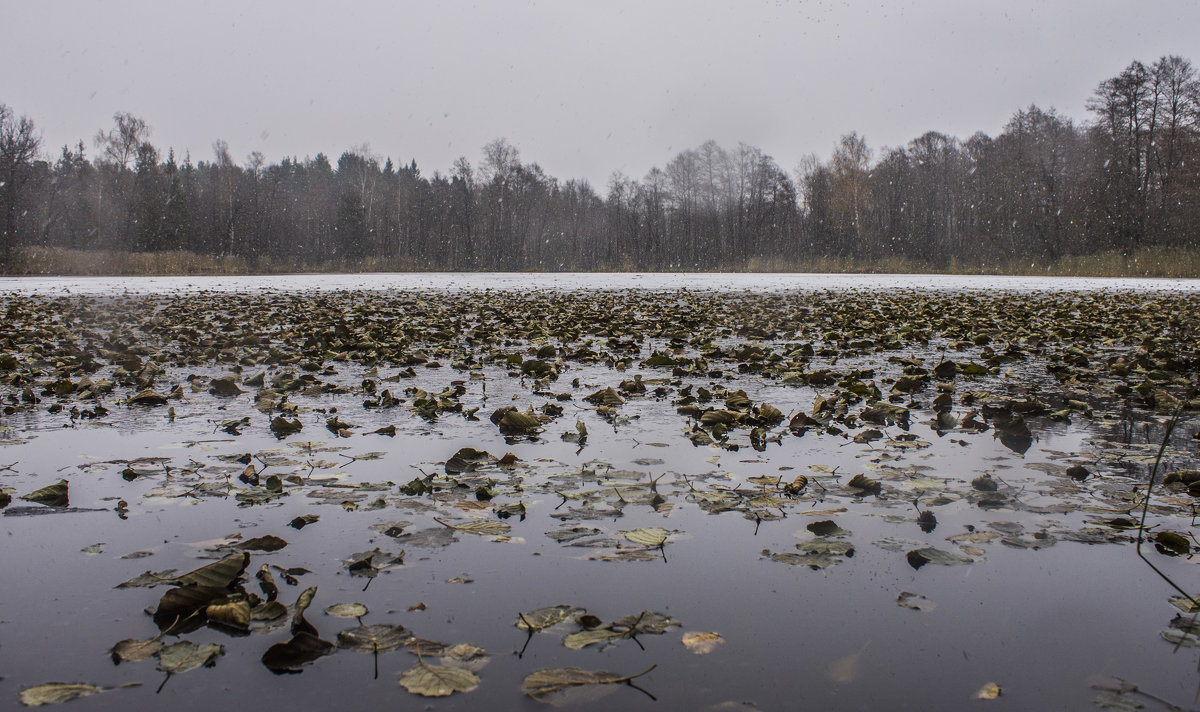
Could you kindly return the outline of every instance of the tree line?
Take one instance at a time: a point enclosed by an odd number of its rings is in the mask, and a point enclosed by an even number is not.
[[[1149,65],[1137,61],[1098,85],[1088,103],[1089,119],[1082,122],[1033,106],[1017,111],[995,138],[978,132],[964,141],[932,130],[902,146],[873,152],[862,135],[844,135],[827,160],[808,155],[790,174],[759,149],[742,143],[730,150],[710,141],[635,179],[614,173],[602,197],[586,180],[559,180],[521,159],[518,149],[502,138],[486,144],[477,167],[460,157],[447,173],[426,174],[413,162],[397,164],[362,147],[343,152],[334,164],[325,154],[270,164],[257,151],[238,164],[224,141],[214,142],[212,158],[199,161],[154,147],[148,123],[124,112],[94,137],[90,159],[83,140],[48,159],[33,121],[0,104],[0,261],[9,261],[20,247],[48,247],[125,252],[185,252],[312,268],[372,268],[427,270],[698,270],[788,267],[830,257],[867,264],[893,258],[940,269],[1116,251],[1127,254],[1149,247],[1196,248],[1200,215],[1200,82],[1190,60],[1166,55]]]

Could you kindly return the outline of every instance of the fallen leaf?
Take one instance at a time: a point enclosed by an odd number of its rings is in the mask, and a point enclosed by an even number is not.
[[[435,520],[449,528],[466,533],[483,536],[491,536],[507,534],[511,531],[511,527],[507,524],[499,521],[481,520],[467,522],[459,524],[449,524],[441,521],[435,518]]]
[[[719,634],[708,632],[687,632],[682,637],[682,643],[692,652],[698,655],[702,655],[710,653],[726,641]]]
[[[625,676],[603,671],[587,671],[575,668],[540,669],[526,676],[522,682],[522,689],[525,694],[536,700],[556,706],[560,706],[578,700],[564,699],[563,695],[576,688],[589,688],[593,686],[626,683],[645,675],[655,669],[656,664],[636,675]]]
[[[403,646],[406,640],[412,636],[411,631],[402,625],[374,624],[376,625],[364,625],[338,632],[337,641],[339,648],[369,652],[383,652],[397,649]]]
[[[906,555],[908,562],[915,570],[928,563],[940,565],[960,565],[974,563],[974,559],[961,555],[931,547],[924,547],[908,551]]]
[[[470,692],[477,688],[480,681],[479,676],[468,670],[456,667],[431,666],[419,659],[418,664],[401,673],[398,683],[411,693],[428,697],[439,697],[448,696],[456,692]]]
[[[69,484],[67,480],[63,479],[56,483],[39,489],[21,497],[24,500],[53,507],[67,507],[69,504]]]
[[[276,674],[286,674],[299,672],[299,666],[313,661],[334,651],[335,646],[312,632],[301,631],[294,634],[293,638],[285,642],[272,645],[263,655],[261,659],[262,664]]]
[[[576,616],[585,612],[585,609],[575,607],[567,605],[560,605],[538,609],[530,612],[518,613],[518,619],[515,625],[522,630],[539,631]]]
[[[218,601],[207,606],[204,613],[210,620],[219,622],[239,628],[247,628],[251,619],[251,606],[249,600],[242,598],[238,600]]]
[[[930,612],[936,608],[936,604],[922,595],[909,592],[901,592],[896,600],[899,606],[924,612]]]
[[[216,658],[224,654],[223,646],[215,644],[207,644],[200,646],[185,639],[161,649],[158,655],[159,661],[158,669],[169,673],[176,674],[189,671],[203,666],[208,667],[215,665]]]
[[[273,535],[266,535],[246,540],[238,544],[237,548],[245,550],[255,550],[269,552],[277,551],[287,546],[288,543],[280,537]]]
[[[338,603],[325,608],[324,613],[331,616],[347,618],[361,618],[369,613],[368,607],[361,603]]]
[[[127,662],[135,662],[145,660],[155,656],[164,646],[158,637],[147,640],[127,639],[118,642],[109,651],[114,663]]]
[[[50,682],[21,690],[19,698],[20,703],[29,707],[60,703],[103,692],[104,688],[85,683],[72,683]]]
[[[563,643],[568,649],[579,650],[591,645],[623,639],[628,637],[627,631],[615,631],[609,628],[596,628],[572,633],[564,637]]]
[[[655,548],[663,546],[666,542],[670,534],[667,530],[657,527],[650,528],[641,528],[620,532],[626,539],[634,543],[650,548]]]

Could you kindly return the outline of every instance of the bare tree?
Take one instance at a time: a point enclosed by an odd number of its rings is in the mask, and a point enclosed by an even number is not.
[[[832,205],[837,224],[844,229],[842,238],[852,237],[856,243],[841,248],[852,255],[866,237],[865,208],[871,153],[864,138],[854,131],[841,137],[832,157]]]
[[[29,116],[15,117],[11,109],[4,104],[0,104],[0,177],[0,198],[3,202],[4,223],[3,250],[6,261],[17,237],[17,218],[20,213],[18,208],[23,198],[22,192],[29,178],[31,165],[39,150],[41,138]]]
[[[99,130],[94,139],[95,147],[102,149],[103,160],[125,170],[136,157],[139,148],[149,137],[151,130],[144,120],[126,112],[119,112],[113,115],[115,126],[107,132]]]

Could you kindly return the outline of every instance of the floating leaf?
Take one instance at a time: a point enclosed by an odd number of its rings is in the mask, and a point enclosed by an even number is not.
[[[490,662],[490,657],[483,648],[467,643],[461,643],[448,647],[443,653],[443,660],[446,665],[478,672]]]
[[[402,625],[374,624],[376,625],[364,625],[339,632],[337,636],[338,647],[342,648],[367,652],[384,652],[400,648],[411,635],[411,631]]]
[[[448,648],[446,644],[439,642],[414,637],[410,637],[404,643],[405,650],[414,654],[427,657],[434,657],[442,655]]]
[[[41,488],[21,497],[23,500],[54,507],[67,507],[69,504],[69,484],[67,480],[63,479],[54,484]]]
[[[971,481],[972,488],[982,492],[994,492],[998,490],[998,484],[990,475],[985,474],[975,478]]]
[[[251,610],[251,621],[269,621],[276,620],[284,616],[288,613],[287,607],[277,601],[268,601],[254,606]]]
[[[817,536],[824,537],[830,537],[847,536],[850,532],[840,527],[833,520],[821,520],[807,525],[806,529]]]
[[[650,528],[640,528],[621,532],[626,539],[634,543],[651,548],[655,548],[663,546],[671,534],[663,528],[655,527]]]
[[[930,612],[936,608],[936,604],[922,595],[909,592],[901,592],[896,600],[899,606],[924,612]]]
[[[251,618],[251,606],[249,601],[243,598],[239,600],[221,601],[210,604],[205,608],[205,613],[209,620],[240,628],[248,628]]]
[[[294,433],[301,431],[303,427],[302,423],[297,419],[288,419],[282,416],[277,416],[270,421],[270,429],[277,437],[282,438]]]
[[[854,552],[854,546],[849,542],[824,539],[814,539],[800,542],[796,544],[796,548],[809,554],[835,556],[853,556]]]
[[[223,646],[215,644],[197,645],[188,640],[183,640],[162,648],[158,655],[159,661],[158,669],[169,673],[176,674],[189,671],[203,666],[208,667],[215,665],[216,658],[224,654]]]
[[[417,664],[402,673],[399,679],[399,684],[411,693],[428,697],[439,697],[448,696],[456,692],[471,692],[479,686],[480,678],[474,672],[460,668],[437,665],[431,666],[419,660]]]
[[[536,700],[558,706],[575,701],[569,698],[563,700],[563,694],[577,688],[626,683],[645,675],[657,667],[653,665],[639,674],[625,676],[603,671],[587,671],[575,668],[540,669],[526,676],[522,682],[522,689],[525,694]]]
[[[247,553],[240,553],[231,555],[211,564],[199,568],[175,578],[172,583],[182,586],[197,586],[215,588],[225,588],[238,579],[249,563],[251,556]]]
[[[600,406],[615,407],[624,404],[625,400],[620,395],[617,391],[610,386],[584,397],[584,401]]]
[[[201,627],[205,621],[203,611],[212,603],[225,599],[229,592],[225,589],[206,586],[183,586],[169,591],[163,595],[153,615],[153,619],[160,631],[181,634]]]
[[[277,536],[273,535],[266,535],[246,540],[238,544],[237,548],[245,550],[255,550],[269,552],[277,551],[287,546],[288,542]]]
[[[244,392],[237,384],[237,377],[235,373],[211,379],[209,393],[214,395],[226,397],[239,395]]]
[[[30,707],[61,703],[83,697],[94,695],[103,692],[104,688],[85,683],[72,683],[50,682],[21,690],[19,698],[21,704]]]
[[[1169,603],[1185,613],[1190,614],[1200,612],[1200,604],[1197,597],[1179,596],[1174,596],[1169,599]]]
[[[627,615],[613,622],[613,627],[626,629],[632,634],[663,634],[673,627],[678,627],[680,624],[669,616],[657,612],[643,611],[637,615]]]
[[[272,645],[261,657],[262,664],[276,674],[287,674],[299,672],[298,667],[311,662],[334,651],[336,646],[311,632],[299,631],[287,642]]]
[[[693,653],[699,655],[709,654],[726,641],[719,634],[710,632],[687,632],[682,637],[682,643]]]
[[[996,683],[990,682],[982,686],[973,696],[974,699],[988,700],[998,698],[1002,693],[1001,689]]]
[[[1086,480],[1092,473],[1085,467],[1081,465],[1075,465],[1070,467],[1066,471],[1066,475],[1072,479],[1078,481]]]
[[[564,637],[563,643],[568,649],[579,650],[591,645],[610,642],[617,640],[624,639],[629,637],[628,631],[616,631],[609,628],[597,628],[572,633]]]
[[[1160,531],[1155,534],[1153,538],[1156,550],[1165,555],[1175,556],[1188,555],[1191,551],[1191,546],[1188,538],[1174,531]]]
[[[810,553],[802,554],[790,552],[782,552],[780,553],[770,553],[769,556],[772,560],[791,565],[803,566],[807,566],[815,570],[826,568],[840,563],[841,559],[830,555]]]
[[[583,613],[585,609],[574,607],[566,604],[538,609],[530,612],[521,612],[515,626],[522,630],[531,630],[535,632],[545,629]]]
[[[857,474],[848,482],[848,486],[862,491],[863,493],[880,494],[882,490],[881,484],[876,480],[867,477],[863,474]]]
[[[167,585],[173,583],[177,580],[174,575],[177,570],[172,568],[157,572],[147,571],[117,585],[115,588],[150,588],[161,585]]]
[[[167,397],[147,388],[132,396],[128,401],[129,405],[149,406],[151,407],[165,405],[168,401]]]
[[[155,656],[164,646],[158,637],[147,640],[127,639],[118,642],[109,651],[115,665],[121,662],[135,662],[145,660]]]
[[[323,611],[327,615],[346,618],[361,618],[369,613],[367,606],[361,603],[340,603],[329,606]]]
[[[1143,704],[1128,694],[1123,694],[1118,692],[1107,690],[1101,690],[1093,699],[1093,703],[1096,707],[1113,712],[1133,712],[1145,708]]]
[[[293,631],[303,619],[304,613],[311,604],[318,590],[316,586],[306,588],[298,597],[293,618]]]
[[[523,434],[536,432],[541,430],[541,423],[535,415],[519,411],[514,408],[503,413],[497,423],[501,433],[512,434]]]
[[[908,551],[906,557],[909,563],[915,570],[928,563],[940,565],[960,565],[974,563],[974,559],[961,555],[931,547],[924,547]]]
[[[491,536],[507,534],[511,531],[511,527],[507,524],[503,522],[486,520],[473,521],[455,524],[448,524],[436,519],[434,519],[445,526],[465,533],[483,536]]]

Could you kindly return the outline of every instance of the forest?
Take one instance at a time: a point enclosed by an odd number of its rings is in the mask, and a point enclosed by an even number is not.
[[[902,146],[873,150],[857,132],[845,133],[827,159],[805,156],[791,172],[754,145],[721,146],[711,140],[636,179],[614,172],[602,194],[585,180],[554,178],[503,138],[487,143],[476,166],[460,157],[446,173],[376,155],[366,146],[345,151],[334,161],[324,154],[270,164],[257,151],[238,163],[223,140],[215,141],[211,158],[198,159],[154,146],[149,123],[123,112],[91,139],[49,154],[33,121],[0,103],[0,272],[27,273],[35,255],[144,254],[202,256],[230,269],[266,271],[313,270],[655,271],[786,270],[824,264],[940,270],[1002,270],[1016,261],[1046,264],[1079,255],[1132,254],[1155,249],[1195,252],[1200,222],[1200,81],[1189,59],[1167,55],[1149,64],[1137,61],[1096,86],[1083,121],[1032,105],[1014,113],[997,137],[978,132],[964,140],[931,130]],[[50,270],[70,269],[50,258]]]

